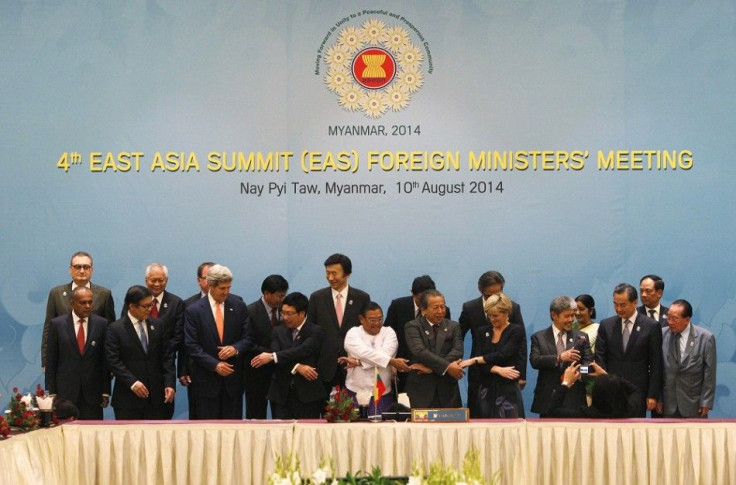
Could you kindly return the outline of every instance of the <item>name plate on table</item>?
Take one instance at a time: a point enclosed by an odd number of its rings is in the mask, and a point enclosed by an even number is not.
[[[467,422],[469,418],[468,408],[443,408],[441,409],[412,409],[412,422]]]

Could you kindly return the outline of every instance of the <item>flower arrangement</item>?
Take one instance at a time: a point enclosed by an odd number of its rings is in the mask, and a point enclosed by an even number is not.
[[[302,476],[299,460],[291,455],[284,459],[280,456],[276,458],[276,464],[274,472],[270,475],[268,481],[268,485],[394,485],[398,484],[419,485],[477,485],[494,484],[499,482],[501,474],[499,469],[488,482],[483,476],[480,470],[480,456],[477,450],[471,450],[465,456],[461,470],[439,464],[431,465],[429,473],[425,476],[421,466],[415,465],[411,476],[405,477],[384,477],[380,467],[374,467],[371,473],[358,472],[354,474],[348,473],[343,478],[335,478],[332,464],[325,464],[323,459],[311,476]]]
[[[0,435],[2,438],[6,438],[9,436],[10,432],[10,427],[8,423],[3,416],[0,416]]]
[[[31,409],[33,398],[30,393],[25,396],[21,395],[18,388],[13,388],[13,394],[8,405],[9,413],[7,420],[9,425],[13,427],[28,431],[38,429],[38,419],[35,412]]]
[[[335,392],[332,396],[332,398],[325,407],[325,412],[324,417],[329,422],[343,421],[346,422],[359,420],[359,410],[356,405],[354,400],[347,393],[346,389],[336,386]]]

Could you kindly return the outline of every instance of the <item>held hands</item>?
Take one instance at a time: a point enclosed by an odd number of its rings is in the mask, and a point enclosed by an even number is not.
[[[165,396],[164,403],[170,403],[174,401],[175,393],[175,392],[174,388],[169,387],[165,387]]]
[[[109,404],[109,396],[102,396],[101,405],[102,408],[106,408]]]
[[[415,371],[416,373],[421,375],[434,373],[433,372],[428,366],[420,363],[414,363],[409,366],[410,370]]]
[[[219,349],[218,358],[221,360],[227,360],[232,357],[238,355],[238,351],[232,346],[223,346],[217,348]]]
[[[343,365],[345,369],[349,369],[360,366],[360,363],[358,359],[351,357],[343,356],[338,358],[338,364]]]
[[[647,401],[647,410],[650,411],[655,410],[657,406],[657,400],[652,398],[647,398],[646,403]]]
[[[258,368],[264,365],[268,364],[273,361],[273,357],[272,353],[267,352],[263,352],[256,356],[251,360],[250,365],[255,368]]]
[[[490,372],[510,380],[515,380],[519,378],[521,374],[514,366],[503,367],[499,366],[493,366]]]
[[[234,373],[234,367],[232,364],[222,361],[217,364],[215,368],[215,372],[219,375],[225,377],[230,375]]]
[[[446,373],[457,380],[461,379],[464,375],[464,371],[460,364],[461,364],[461,360],[459,359],[451,363],[447,368]]]
[[[183,375],[179,377],[179,381],[181,384],[181,385],[186,387],[187,386],[190,384],[191,384],[191,377],[188,375]]]
[[[409,360],[404,358],[390,358],[389,364],[395,368],[399,372],[409,372],[411,369],[409,365]]]
[[[467,359],[460,362],[460,367],[464,369],[478,363],[476,357],[472,357],[472,358]]]
[[[296,369],[296,372],[309,381],[314,381],[318,378],[318,374],[315,368],[304,364],[299,364]]]

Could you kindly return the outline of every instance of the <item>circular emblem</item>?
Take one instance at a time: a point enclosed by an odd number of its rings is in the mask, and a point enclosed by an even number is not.
[[[400,111],[407,107],[413,95],[424,85],[424,72],[422,68],[424,55],[420,47],[412,43],[409,32],[400,25],[389,26],[383,21],[373,18],[363,22],[360,28],[352,25],[345,27],[338,32],[336,41],[327,49],[324,59],[327,69],[324,79],[327,89],[337,95],[339,105],[347,111],[362,111],[365,116],[372,118],[378,118],[384,115],[389,109],[395,112]]]
[[[378,47],[371,47],[358,53],[353,60],[352,67],[352,73],[353,77],[358,84],[367,89],[380,89],[390,84],[394,78],[396,70],[396,63],[391,53],[385,49]]]

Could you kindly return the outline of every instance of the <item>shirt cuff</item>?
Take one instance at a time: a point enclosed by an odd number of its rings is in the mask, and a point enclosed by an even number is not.
[[[277,354],[278,353],[274,352],[270,355],[272,355],[273,361],[274,363],[278,363]]]
[[[291,374],[294,375],[297,373],[297,369],[300,364],[298,363],[296,364],[295,364],[291,371]]]

